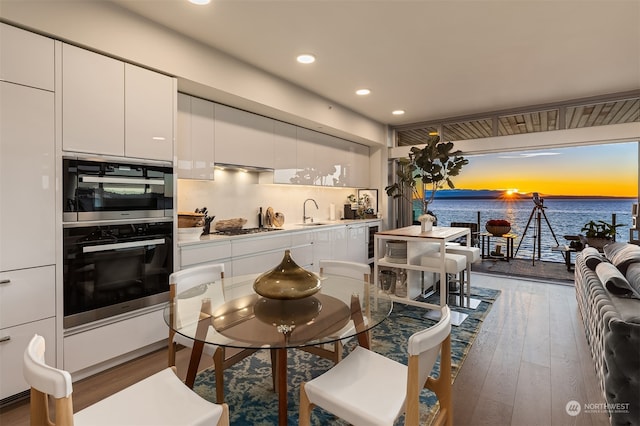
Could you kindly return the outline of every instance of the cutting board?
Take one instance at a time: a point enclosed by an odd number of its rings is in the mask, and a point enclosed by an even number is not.
[[[275,227],[280,228],[284,225],[285,219],[284,214],[280,212],[276,212],[273,219],[273,224]]]

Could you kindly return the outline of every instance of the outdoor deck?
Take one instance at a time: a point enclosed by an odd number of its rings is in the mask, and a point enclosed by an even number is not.
[[[574,285],[574,273],[567,270],[565,263],[561,262],[550,262],[537,260],[533,263],[531,259],[512,259],[508,262],[498,259],[482,259],[482,261],[472,265],[472,271],[477,272],[535,279],[539,279],[556,282],[561,284],[570,285]]]

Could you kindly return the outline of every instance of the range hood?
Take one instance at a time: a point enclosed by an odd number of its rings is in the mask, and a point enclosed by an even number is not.
[[[233,170],[249,172],[259,172],[257,173],[266,172],[272,172],[275,170],[272,168],[253,166],[243,165],[223,163],[219,163],[215,162],[215,168],[221,170]]]

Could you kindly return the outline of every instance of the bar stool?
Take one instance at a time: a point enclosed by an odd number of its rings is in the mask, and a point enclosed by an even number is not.
[[[456,277],[455,281],[460,283],[461,291],[463,291],[465,283],[465,274],[462,273],[467,269],[467,257],[461,254],[445,253],[445,272],[447,282],[445,286],[447,291],[446,300],[449,301],[449,275]],[[441,252],[430,252],[420,257],[421,266],[427,267],[434,272],[440,271],[441,263]],[[467,318],[468,314],[452,311],[451,323],[456,326],[460,325],[463,321]],[[431,318],[430,313],[436,311],[431,311],[424,316]],[[435,316],[431,319],[437,319]]]
[[[472,309],[476,309],[480,302],[478,299],[473,299],[470,297],[471,289],[471,264],[480,261],[480,248],[476,247],[470,247],[459,245],[446,245],[446,253],[466,256],[466,269],[460,273],[465,277],[461,282],[466,284],[466,306],[465,306],[464,297],[465,293],[461,283],[460,296],[460,306]]]

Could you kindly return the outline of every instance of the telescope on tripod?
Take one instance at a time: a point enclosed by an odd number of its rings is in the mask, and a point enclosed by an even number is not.
[[[531,222],[535,215],[532,258],[532,262],[535,266],[536,248],[537,246],[537,256],[539,260],[541,257],[541,243],[542,217],[543,217],[557,245],[559,245],[558,240],[545,213],[544,199],[540,197],[538,192],[533,192],[533,198],[534,206],[529,217],[522,236],[515,253],[514,257],[516,256],[525,237],[530,226]]]

